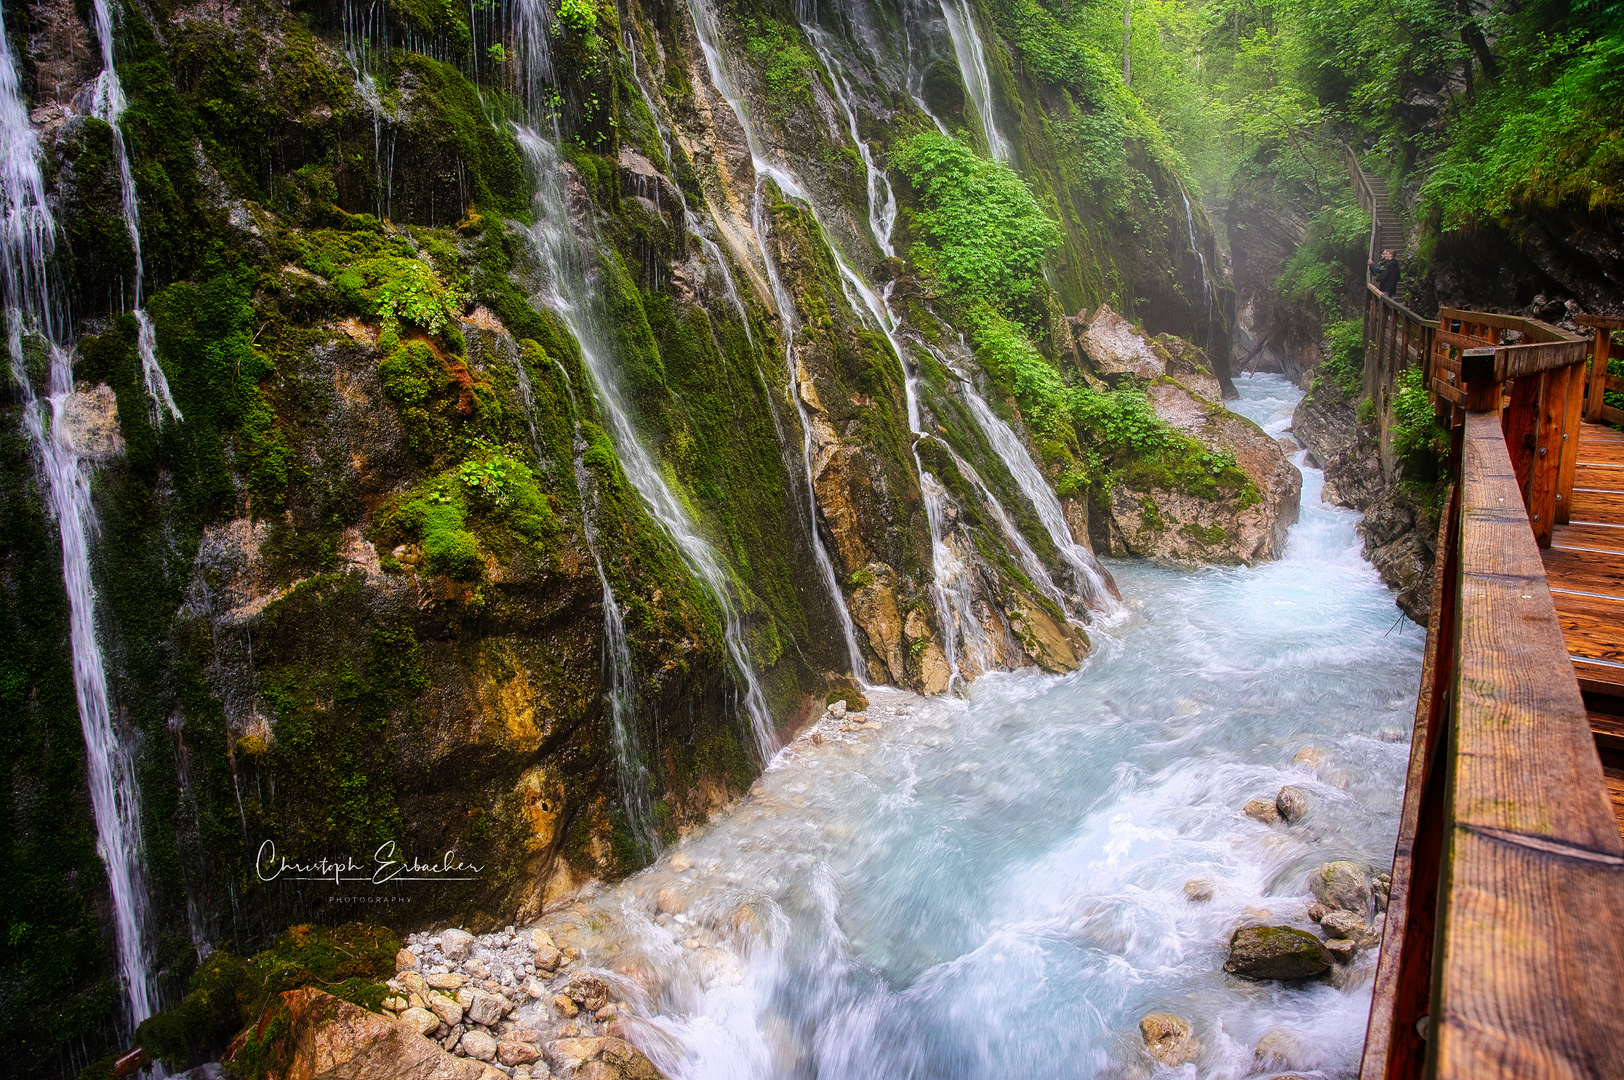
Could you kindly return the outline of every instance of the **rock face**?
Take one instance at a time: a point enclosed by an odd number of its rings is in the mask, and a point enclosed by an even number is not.
[[[1231,974],[1254,980],[1294,980],[1321,974],[1330,967],[1331,958],[1320,940],[1308,932],[1284,926],[1255,926],[1238,929],[1231,938],[1229,957],[1223,969]]]
[[[623,1040],[615,1037],[599,1037],[556,1040],[547,1047],[547,1057],[556,1067],[575,1070],[572,1075],[579,1080],[664,1080],[663,1076],[642,1053]]]
[[[408,1025],[376,1015],[312,987],[286,992],[282,997],[290,1019],[290,1030],[276,1057],[286,1063],[270,1072],[271,1080],[479,1080],[485,1070],[479,1063],[456,1058]]]

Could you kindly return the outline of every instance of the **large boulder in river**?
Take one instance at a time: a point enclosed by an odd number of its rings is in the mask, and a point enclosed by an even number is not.
[[[1354,912],[1362,916],[1368,914],[1371,896],[1366,871],[1358,864],[1344,859],[1323,864],[1311,873],[1309,879],[1310,890],[1317,900],[1331,908]]]
[[[1319,975],[1330,968],[1331,958],[1319,939],[1308,932],[1284,926],[1251,926],[1237,930],[1231,940],[1229,957],[1223,969],[1230,974],[1256,980],[1293,980]]]
[[[373,1013],[312,987],[284,992],[281,1003],[289,1016],[285,1034],[276,1039],[267,1056],[269,1080],[481,1080],[486,1067],[478,1061],[455,1057],[410,1025]]]

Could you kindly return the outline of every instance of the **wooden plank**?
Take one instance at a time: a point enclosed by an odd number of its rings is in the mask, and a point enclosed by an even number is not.
[[[1624,410],[1619,409],[1608,405],[1604,403],[1601,408],[1601,420],[1606,423],[1611,424],[1619,424],[1624,425]]]
[[[1557,527],[1553,535],[1552,549],[1581,548],[1614,552],[1624,555],[1624,525],[1603,523],[1595,523],[1579,521]]]
[[[1609,565],[1609,556],[1598,556],[1590,552],[1567,550],[1553,547],[1542,552],[1544,565],[1551,586],[1598,595],[1624,597],[1624,567]]]
[[[1624,751],[1624,718],[1607,714],[1591,711],[1588,715],[1593,737],[1599,748],[1615,751]]]
[[[1573,495],[1572,516],[1579,520],[1624,521],[1624,495],[1614,491],[1587,488],[1576,485]]]
[[[1516,380],[1511,386],[1508,396],[1510,402],[1500,416],[1503,434],[1525,510],[1529,505],[1533,470],[1536,456],[1540,402],[1545,380],[1542,374]]]
[[[1449,755],[1451,818],[1440,903],[1429,1075],[1447,1079],[1612,1076],[1624,1049],[1624,913],[1616,901],[1624,887],[1624,849],[1537,547],[1516,503],[1515,475],[1494,413],[1468,413],[1463,452],[1459,663],[1453,687],[1457,707]]]
[[[1536,542],[1541,548],[1549,546],[1556,515],[1563,429],[1567,410],[1569,376],[1573,365],[1544,372],[1541,376],[1542,385],[1537,421],[1536,442],[1529,494],[1530,518]]]
[[[1415,1020],[1428,1008],[1432,944],[1435,926],[1437,883],[1442,841],[1442,798],[1440,738],[1445,727],[1443,692],[1453,680],[1458,545],[1459,489],[1451,486],[1440,518],[1428,629],[1404,797],[1393,862],[1389,904],[1374,982],[1372,1004],[1359,1080],[1382,1080],[1419,1074],[1426,1048],[1415,1028]]]
[[[1612,694],[1624,694],[1624,667],[1573,656],[1570,661],[1575,673],[1581,684],[1607,689]]]
[[[1596,328],[1603,328],[1613,330],[1624,330],[1624,317],[1608,315],[1579,314],[1574,316],[1574,321],[1579,324]]]
[[[1422,317],[1387,295],[1383,293],[1373,284],[1367,282],[1367,294],[1371,295],[1385,307],[1421,326],[1435,328],[1439,326],[1438,320],[1430,320]]]
[[[1512,346],[1503,346],[1496,349],[1496,373],[1502,380],[1518,378],[1583,362],[1589,350],[1588,343],[1581,339]]]
[[[1445,307],[1439,309],[1438,318],[1441,327],[1454,320],[1481,326],[1521,331],[1528,340],[1539,343],[1576,340],[1574,335],[1551,324],[1535,319],[1489,312],[1470,311]]]
[[[1590,490],[1616,491],[1624,490],[1624,466],[1605,465],[1596,463],[1576,464],[1573,480],[1575,487]]]
[[[1579,657],[1589,660],[1601,660],[1624,664],[1624,636],[1621,632],[1621,622],[1615,618],[1608,618],[1593,611],[1575,610],[1563,601],[1568,598],[1562,597],[1557,599],[1558,618],[1570,658]]]
[[[1432,384],[1433,392],[1443,399],[1455,405],[1465,405],[1465,395],[1462,391],[1438,378],[1434,378]]]
[[[1462,349],[1498,345],[1496,341],[1489,340],[1471,335],[1440,328],[1434,332],[1434,341],[1440,343]]]
[[[1624,769],[1615,769],[1609,768],[1605,772],[1608,791],[1614,807],[1615,815],[1620,823],[1621,832],[1624,832]]]
[[[1608,388],[1613,378],[1608,371],[1611,352],[1611,331],[1605,328],[1598,328],[1595,333],[1592,350],[1592,400],[1587,408],[1587,419],[1597,420],[1604,419],[1605,398],[1603,390]]]

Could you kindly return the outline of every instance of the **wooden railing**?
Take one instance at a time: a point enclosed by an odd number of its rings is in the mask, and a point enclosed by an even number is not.
[[[1439,322],[1425,319],[1382,292],[1374,284],[1367,284],[1364,326],[1365,358],[1363,396],[1375,404],[1378,439],[1384,473],[1390,476],[1394,470],[1389,402],[1398,373],[1408,368],[1428,363],[1433,351],[1433,336]]]
[[[1470,397],[1473,385],[1484,395],[1504,393],[1510,398],[1503,411],[1504,434],[1523,505],[1539,548],[1549,546],[1554,525],[1568,522],[1573,489],[1579,426],[1583,416],[1586,389],[1585,368],[1591,342],[1543,322],[1519,317],[1443,308],[1433,335],[1428,383],[1441,416],[1450,407],[1500,411],[1502,402],[1485,397],[1474,402]]]
[[[1530,320],[1445,309],[1438,320],[1428,361],[1435,401],[1452,430],[1454,481],[1440,522],[1430,621],[1404,803],[1360,1080],[1610,1077],[1624,1076],[1624,848],[1541,559],[1536,511],[1549,522],[1560,487],[1567,422],[1577,423],[1586,341]]]
[[[1582,315],[1576,316],[1576,322],[1594,329],[1594,339],[1592,347],[1593,360],[1585,403],[1585,419],[1595,422],[1624,424],[1624,410],[1605,405],[1605,391],[1624,391],[1624,378],[1608,375],[1608,363],[1612,350],[1611,332],[1624,329],[1624,318],[1614,316]]]

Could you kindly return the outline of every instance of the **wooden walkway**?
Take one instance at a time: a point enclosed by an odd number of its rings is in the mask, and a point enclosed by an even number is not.
[[[1601,423],[1580,424],[1576,470],[1568,524],[1557,524],[1543,559],[1556,610],[1583,695],[1616,815],[1624,833],[1624,434]]]

